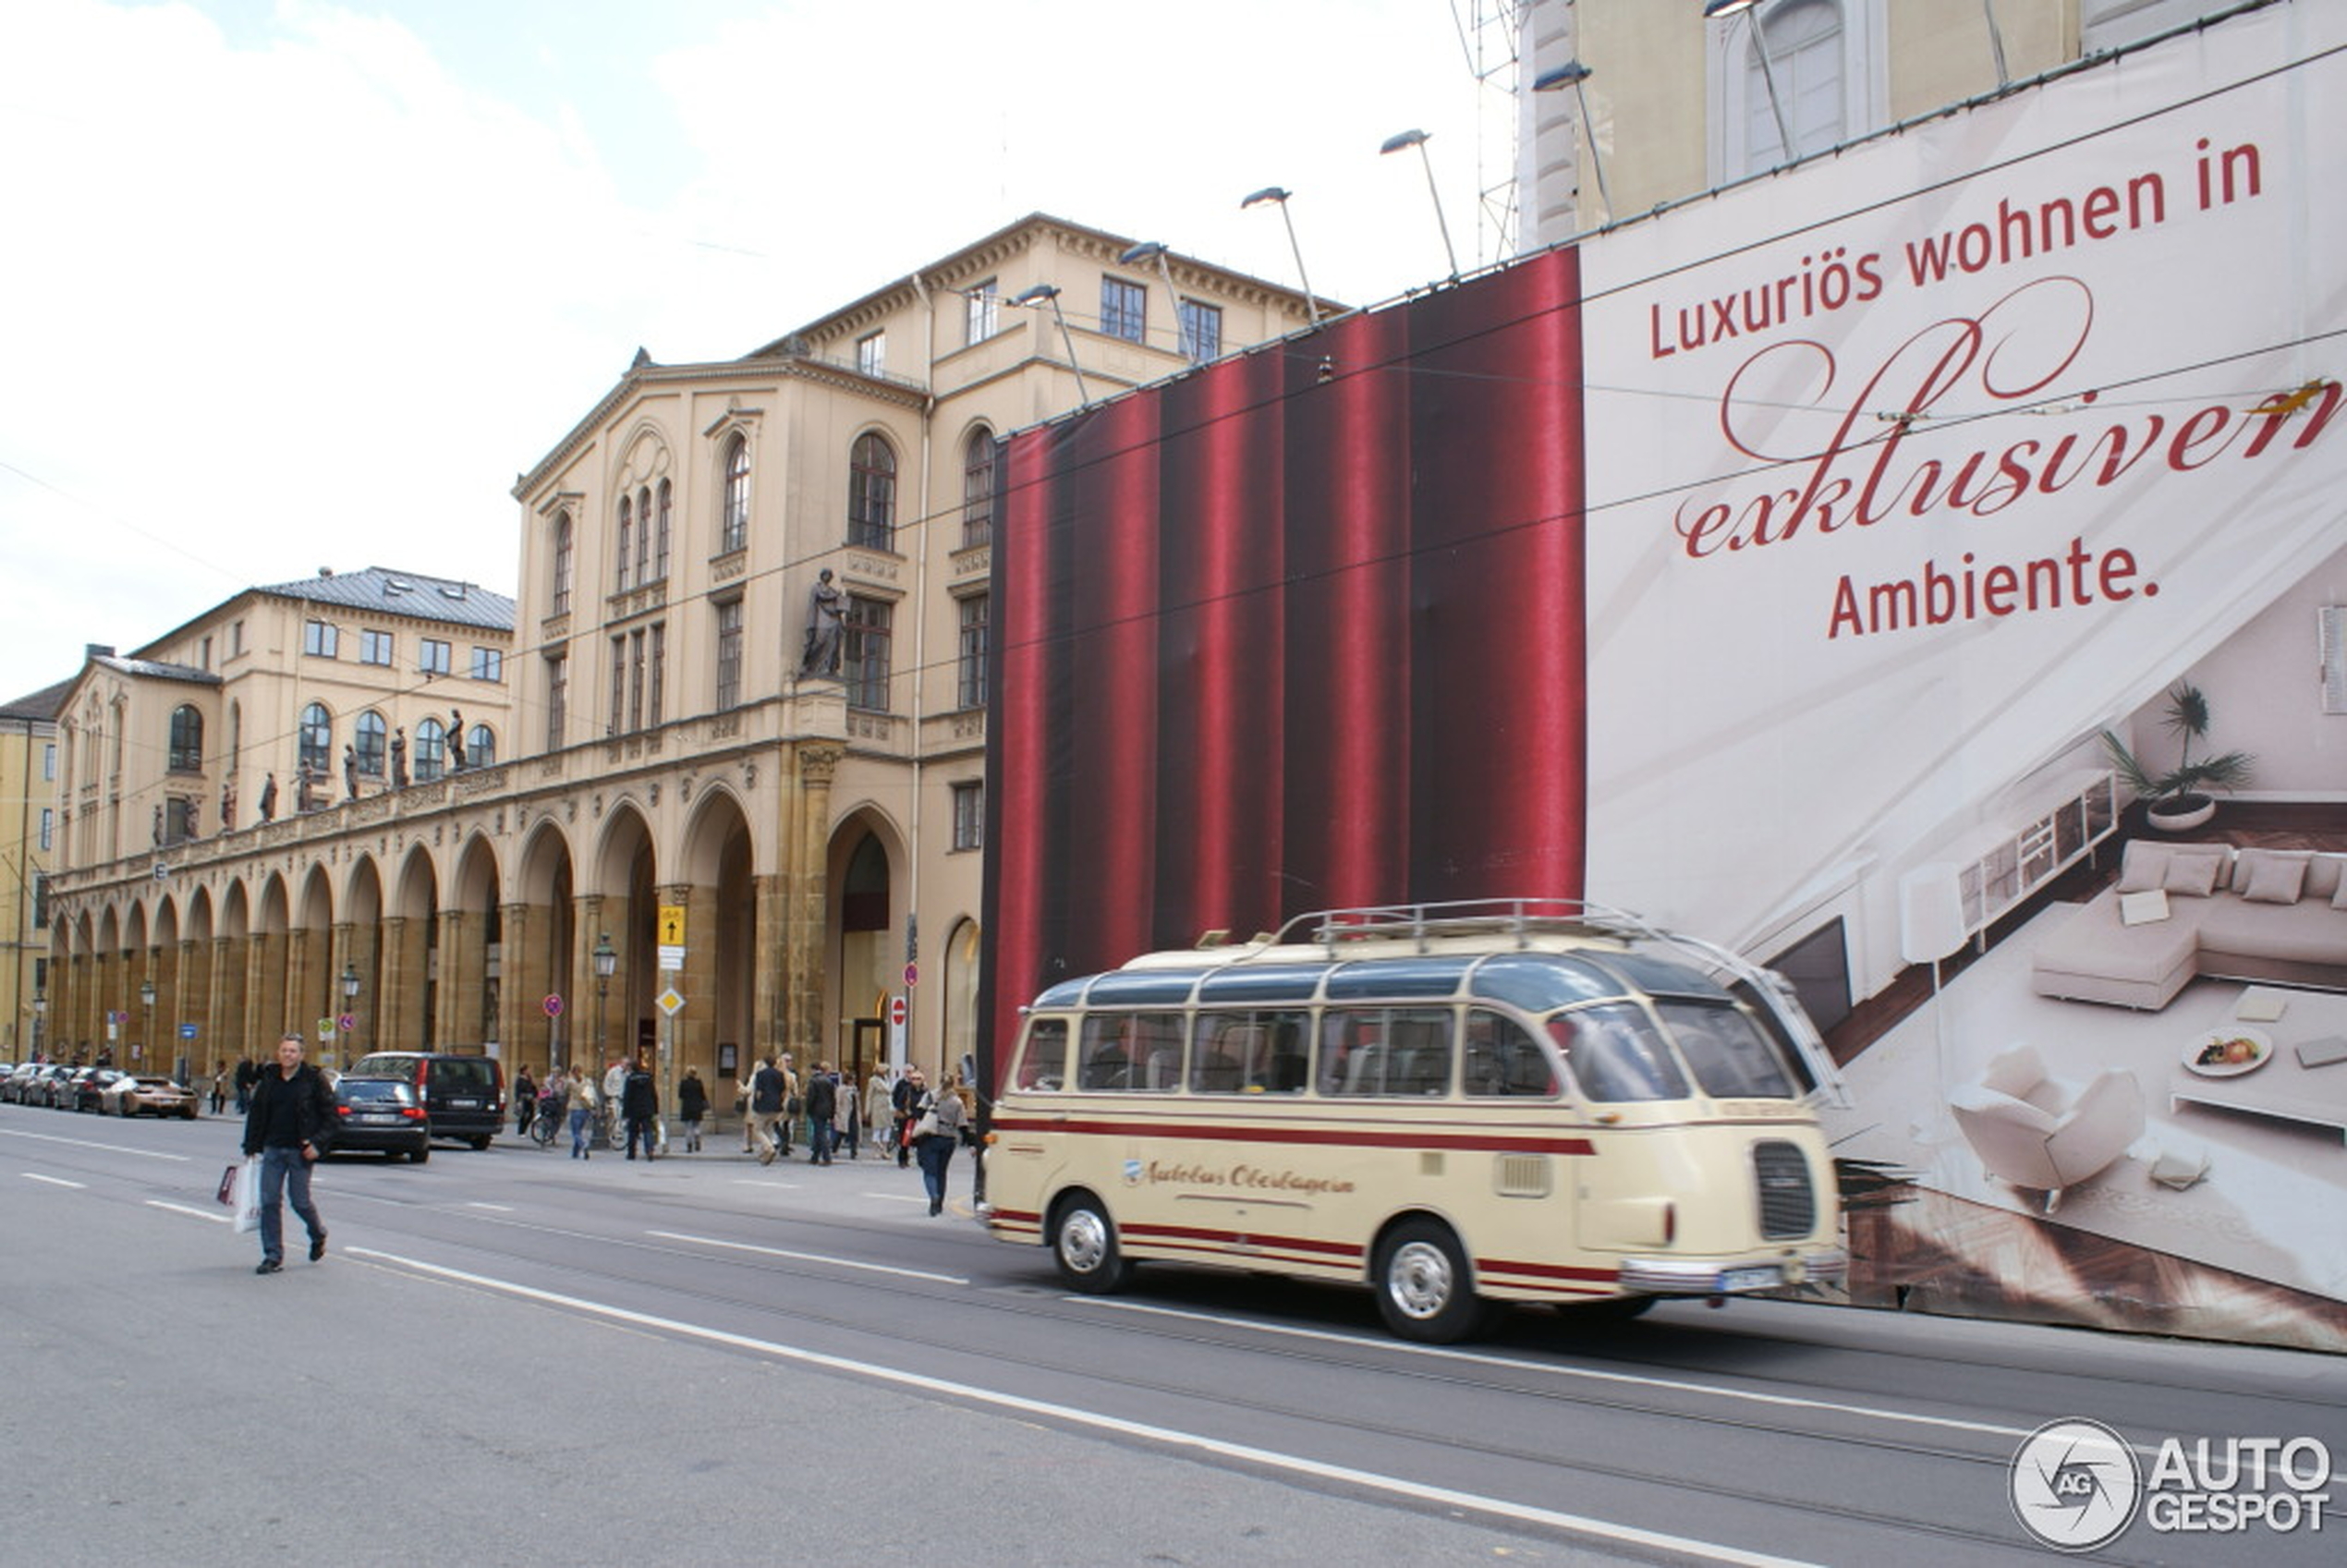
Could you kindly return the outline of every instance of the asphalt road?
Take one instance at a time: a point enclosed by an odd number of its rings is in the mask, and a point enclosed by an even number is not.
[[[1599,1333],[1525,1311],[1484,1344],[1436,1350],[1392,1341],[1364,1293],[1146,1266],[1132,1295],[1103,1300],[1062,1292],[1042,1252],[991,1242],[970,1219],[967,1155],[946,1216],[928,1217],[917,1173],[871,1160],[758,1168],[732,1135],[650,1165],[604,1151],[585,1163],[505,1139],[484,1154],[444,1144],[423,1167],[359,1157],[329,1161],[316,1185],[333,1242],[322,1264],[300,1261],[297,1222],[282,1276],[254,1278],[255,1240],[233,1234],[211,1196],[237,1139],[229,1123],[129,1123],[0,1105],[0,1468],[11,1493],[0,1563],[305,1561],[618,1563],[926,1552],[961,1563],[1639,1562],[1997,1563],[2048,1560],[2013,1515],[2010,1473],[2023,1440],[2049,1421],[2102,1420],[2152,1462],[2164,1438],[2315,1437],[2347,1457],[2347,1361],[2302,1354],[1760,1302],[1666,1305],[1639,1323]],[[2336,1563],[2347,1517],[2315,1531],[2159,1532],[2141,1518],[2092,1562]]]

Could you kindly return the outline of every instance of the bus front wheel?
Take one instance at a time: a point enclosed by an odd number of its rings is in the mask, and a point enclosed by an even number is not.
[[[1377,1256],[1376,1282],[1379,1308],[1389,1329],[1402,1338],[1430,1343],[1451,1343],[1470,1336],[1484,1323],[1488,1308],[1473,1292],[1465,1253],[1447,1224],[1422,1219],[1405,1222],[1390,1232]]]
[[[1086,1294],[1107,1294],[1122,1289],[1131,1279],[1132,1264],[1121,1257],[1113,1225],[1098,1199],[1085,1192],[1065,1199],[1056,1211],[1052,1235],[1054,1258],[1062,1280],[1071,1288]]]

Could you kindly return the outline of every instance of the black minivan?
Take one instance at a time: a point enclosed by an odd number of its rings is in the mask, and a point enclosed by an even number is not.
[[[352,1076],[401,1078],[415,1084],[423,1100],[432,1137],[468,1142],[477,1149],[486,1149],[506,1117],[502,1064],[488,1055],[383,1050],[360,1058],[346,1071]]]

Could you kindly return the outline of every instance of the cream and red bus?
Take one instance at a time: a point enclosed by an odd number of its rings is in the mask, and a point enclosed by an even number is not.
[[[1785,980],[1718,947],[1578,901],[1511,900],[1339,910],[1297,918],[1276,936],[1139,956],[1115,970],[1054,984],[1028,1005],[993,1105],[987,1164],[988,1227],[1000,1240],[1048,1246],[1065,1283],[1087,1294],[1121,1289],[1137,1259],[1217,1264],[1301,1278],[1367,1282],[1393,1332],[1441,1343],[1473,1334],[1502,1302],[1552,1303],[1586,1317],[1632,1316],[1662,1296],[1719,1297],[1840,1279],[1846,1268],[1834,1169],[1814,1112],[1842,1091],[1819,1037]]]

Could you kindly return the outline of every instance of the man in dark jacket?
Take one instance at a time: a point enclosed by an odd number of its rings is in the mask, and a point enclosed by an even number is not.
[[[249,1112],[252,1088],[260,1075],[255,1064],[249,1057],[239,1057],[233,1078],[236,1093],[237,1113],[241,1115]]]
[[[825,1064],[816,1063],[808,1081],[805,1097],[806,1113],[809,1122],[810,1162],[825,1165],[832,1163],[832,1121],[836,1109],[837,1080],[833,1076]]]
[[[626,1160],[635,1161],[639,1136],[645,1160],[649,1161],[655,1157],[656,1122],[660,1112],[656,1084],[641,1055],[631,1062],[623,1081],[620,1110],[626,1125]]]
[[[260,1157],[261,1260],[255,1272],[269,1275],[282,1269],[282,1207],[287,1197],[308,1229],[311,1261],[323,1258],[328,1234],[310,1197],[310,1167],[331,1144],[337,1123],[334,1095],[317,1068],[303,1062],[304,1039],[298,1033],[288,1033],[278,1043],[276,1070],[260,1070],[253,1085],[243,1134],[243,1153]]]

